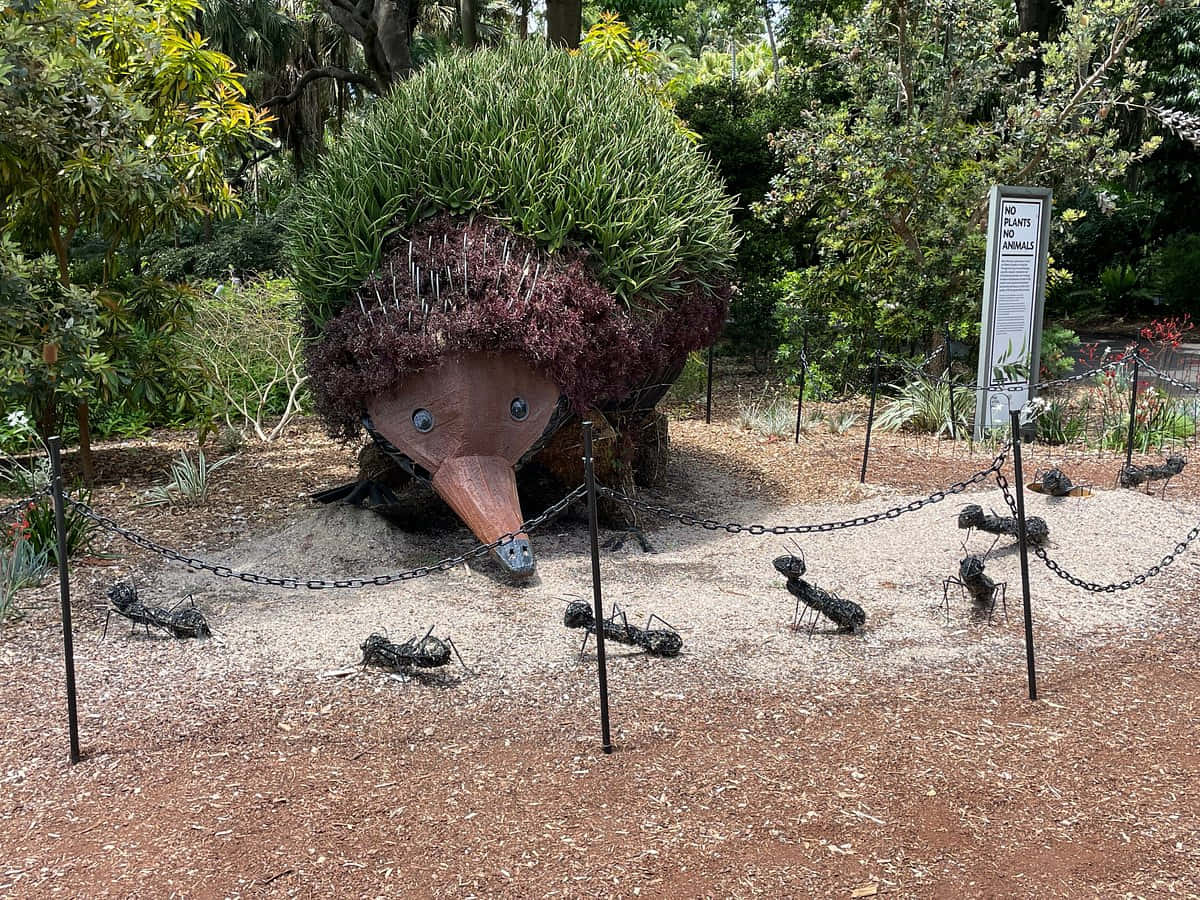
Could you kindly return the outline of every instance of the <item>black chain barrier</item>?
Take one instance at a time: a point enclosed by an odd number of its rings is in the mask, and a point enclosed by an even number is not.
[[[972,392],[994,389],[997,385],[983,385],[956,381],[943,375],[933,375],[904,358],[890,354],[881,356],[881,362],[907,370],[911,375],[933,384],[950,385],[956,390]],[[1131,360],[1115,360],[1074,375],[1032,383],[1031,389],[1042,390],[1084,381],[1129,365]],[[837,404],[853,399],[869,388],[869,384],[855,384],[851,390],[836,398],[825,399],[818,397],[813,398],[814,402]],[[1141,364],[1162,379],[1183,389],[1200,393],[1200,387],[1186,383],[1165,373],[1143,360]],[[802,366],[809,372],[807,360],[802,355]],[[930,357],[922,365],[928,364]]]
[[[517,534],[530,533],[561,512],[587,492],[585,486],[580,485],[539,515],[523,523],[517,531],[508,533],[487,544],[481,544],[457,556],[445,558],[433,564],[387,575],[332,580],[291,578],[236,571],[227,566],[213,564],[162,545],[132,530],[122,526],[114,520],[93,510],[89,505],[69,496],[65,497],[69,504],[105,529],[119,535],[127,541],[172,561],[180,562],[193,569],[206,571],[218,577],[237,579],[247,583],[295,589],[313,589],[361,588],[368,586],[384,586],[423,577],[450,569],[486,554],[515,538]]]
[[[1147,360],[1143,359],[1139,361],[1142,367],[1147,369],[1160,379],[1183,390],[1193,393],[1200,394],[1200,386],[1183,381],[1163,371]]]
[[[701,528],[712,531],[724,531],[731,534],[776,535],[821,533],[868,525],[887,519],[894,519],[945,499],[949,496],[963,492],[973,485],[983,483],[994,473],[999,474],[1011,446],[1005,446],[989,466],[966,479],[934,492],[928,497],[883,511],[841,521],[809,524],[768,526],[759,524],[722,523],[711,519],[704,519],[663,506],[654,505],[601,485],[597,485],[598,492],[641,511],[664,518],[672,519],[686,526]]]
[[[1039,545],[1032,545],[1033,552],[1055,575],[1076,587],[1095,593],[1113,593],[1127,590],[1145,583],[1148,579],[1156,576],[1175,562],[1177,557],[1185,553],[1193,542],[1200,538],[1200,524],[1191,529],[1184,540],[1176,544],[1172,552],[1167,553],[1157,564],[1151,566],[1145,571],[1123,581],[1103,584],[1087,581],[1076,576],[1051,558],[1045,548]],[[996,471],[997,482],[1014,517],[1018,515],[1016,503],[1007,480],[1001,471]]]
[[[43,488],[33,495],[24,499],[18,501],[0,509],[0,520],[4,520],[14,513],[19,511],[23,508],[27,507],[31,504],[35,503],[43,497],[50,493],[50,489],[48,486]]]

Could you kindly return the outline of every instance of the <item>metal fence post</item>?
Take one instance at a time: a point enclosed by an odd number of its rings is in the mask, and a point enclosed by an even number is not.
[[[798,445],[801,429],[802,421],[804,396],[806,385],[807,365],[808,367],[807,356],[808,348],[807,335],[805,332],[802,342],[802,349],[799,388],[797,403],[797,414],[796,418],[794,443]]]
[[[869,454],[879,381],[879,376],[881,361],[881,340],[877,345],[873,368],[872,385],[862,462],[860,474],[860,483],[865,483],[868,466]]]
[[[598,516],[594,472],[593,447],[593,423],[586,420],[583,424],[585,478],[588,500],[590,544],[592,571],[594,615],[600,701],[602,748],[604,753],[609,754],[613,752],[610,730],[605,645],[603,624],[604,620],[601,587],[598,533]]]
[[[712,404],[713,376],[714,354],[715,343],[708,348],[707,367],[706,413],[705,420],[706,424],[711,424]]]
[[[1032,630],[1031,593],[1030,586],[1021,448],[1020,421],[1020,410],[1010,410],[1011,420],[1014,470],[1016,484],[1017,530],[1022,586],[1025,642],[1027,661],[1027,672],[1029,699],[1034,702],[1037,698],[1037,693],[1034,648]]]
[[[1131,383],[1131,391],[1129,407],[1129,418],[1125,465],[1126,471],[1130,467],[1133,448],[1136,418],[1136,405],[1139,383],[1140,362],[1139,357],[1135,355],[1133,362],[1133,369]]]
[[[945,323],[944,330],[946,365],[945,376],[947,380],[949,396],[950,414],[949,419],[951,440],[956,442],[957,438],[956,431],[956,412],[954,384],[952,374],[951,336],[948,323]]]
[[[70,762],[75,765],[80,759],[80,754],[73,649],[73,639],[70,600],[69,570],[67,554],[67,540],[61,459],[61,440],[59,436],[51,436],[48,442],[52,479],[51,486],[55,519],[57,557],[60,583],[60,598],[68,717]]]

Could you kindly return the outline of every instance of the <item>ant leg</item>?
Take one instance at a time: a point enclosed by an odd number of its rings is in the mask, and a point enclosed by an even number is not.
[[[1004,621],[1007,625],[1008,621],[1008,617],[1006,599],[1006,582],[1001,582],[997,587],[1001,604]],[[995,602],[993,599],[993,608]]]
[[[803,620],[801,609],[802,604],[800,598],[797,596],[791,629],[796,632],[801,627]]]
[[[591,634],[591,630],[585,630],[582,644],[579,653],[579,659],[582,660]]]
[[[677,629],[672,625],[657,615],[652,613],[647,619],[646,630],[650,630],[651,624],[656,620],[662,624],[668,629],[673,632],[678,633]]]
[[[943,600],[937,608],[944,614],[944,620],[948,625],[950,616],[950,603],[948,593],[950,584],[957,582],[957,579],[950,577],[943,580]]]
[[[445,643],[450,646],[461,665],[469,674],[474,674],[473,672],[466,664],[453,641],[449,637],[445,638]]]
[[[105,621],[102,632],[102,641],[105,639],[107,630],[111,616],[112,609],[111,607],[107,610]]]

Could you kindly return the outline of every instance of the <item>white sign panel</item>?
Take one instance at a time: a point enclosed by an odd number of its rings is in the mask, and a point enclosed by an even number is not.
[[[1017,409],[1032,397],[1031,381],[1036,382],[1040,366],[1040,341],[1047,262],[1051,193],[1049,189],[994,186],[990,192],[989,219],[978,376],[979,390],[976,413],[976,438],[981,438],[989,429],[1009,427],[1009,409]]]

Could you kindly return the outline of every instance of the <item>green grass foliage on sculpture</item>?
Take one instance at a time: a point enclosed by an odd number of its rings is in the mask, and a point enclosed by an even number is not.
[[[728,273],[735,244],[728,197],[703,155],[678,132],[672,114],[649,99],[631,78],[604,64],[530,43],[445,58],[399,86],[334,145],[317,173],[298,188],[285,250],[310,320],[319,328],[347,302],[351,292],[379,267],[384,241],[441,210],[457,215],[488,214],[550,251],[574,247],[586,250],[598,281],[633,310],[653,309]]]

